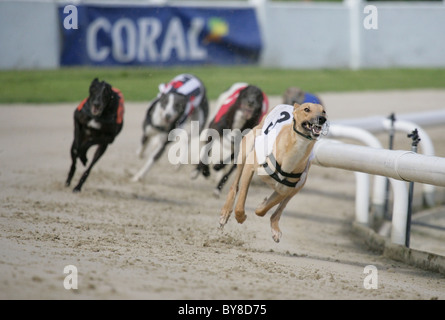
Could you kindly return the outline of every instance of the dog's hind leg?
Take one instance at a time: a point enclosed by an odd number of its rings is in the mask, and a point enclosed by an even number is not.
[[[73,177],[76,170],[76,167],[77,159],[79,156],[79,148],[80,140],[81,142],[84,138],[83,132],[82,132],[80,123],[79,122],[75,116],[74,121],[74,138],[71,146],[70,153],[72,161],[72,163],[66,180],[65,185],[66,187],[70,186]]]
[[[279,203],[283,200],[283,196],[278,193],[275,190],[269,197],[264,199],[264,200],[255,210],[256,215],[260,216],[264,216],[270,209]]]
[[[282,213],[289,201],[292,197],[292,195],[285,198],[284,198],[277,208],[276,210],[270,218],[272,235],[273,240],[278,243],[281,239],[282,233],[279,227],[279,221]]]
[[[89,175],[92,168],[98,160],[99,160],[106,150],[108,146],[108,144],[100,144],[96,150],[93,159],[91,163],[87,169],[83,174],[78,184],[73,190],[73,192],[80,192],[82,187]]]

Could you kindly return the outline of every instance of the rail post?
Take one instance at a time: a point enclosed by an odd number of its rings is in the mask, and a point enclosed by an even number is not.
[[[388,118],[391,122],[390,128],[389,131],[389,150],[393,150],[393,144],[395,132],[394,123],[396,120],[395,115],[393,112]],[[391,220],[389,216],[388,210],[389,206],[389,179],[386,179],[385,197],[384,208],[384,219],[389,220]]]
[[[410,231],[411,225],[412,207],[413,195],[414,187],[414,183],[412,180],[409,184],[408,206],[407,218],[406,231],[405,244],[409,249],[410,241]],[[421,139],[419,137],[417,128],[411,132],[413,133],[407,135],[407,137],[412,139],[412,146],[411,150],[416,153],[417,153],[417,146]]]

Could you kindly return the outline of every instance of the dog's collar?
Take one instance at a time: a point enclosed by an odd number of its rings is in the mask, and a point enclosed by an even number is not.
[[[263,166],[267,174],[272,178],[278,182],[292,188],[296,187],[296,186],[299,181],[293,182],[286,180],[286,178],[281,179],[278,175],[277,172],[281,174],[283,176],[289,178],[299,178],[301,177],[303,173],[288,173],[283,171],[273,155],[274,154],[270,154],[268,157],[271,162],[272,163],[273,163],[275,167],[275,171],[272,170],[269,166],[267,162],[267,160],[263,165]]]
[[[313,140],[312,136],[308,135],[305,134],[301,132],[296,129],[296,122],[294,117],[293,122],[293,129],[296,133],[309,140]]]

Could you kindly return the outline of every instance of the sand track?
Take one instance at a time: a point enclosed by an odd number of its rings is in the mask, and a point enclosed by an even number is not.
[[[426,271],[390,260],[370,251],[350,230],[354,216],[354,173],[317,167],[312,168],[305,189],[290,202],[281,219],[282,240],[278,245],[272,240],[269,224],[270,213],[262,218],[255,216],[253,209],[270,191],[254,180],[246,203],[248,219],[240,226],[232,216],[222,232],[218,229],[219,213],[227,188],[220,199],[212,198],[213,181],[200,178],[194,181],[189,180],[190,166],[184,166],[177,171],[163,158],[141,183],[130,183],[130,178],[143,163],[135,154],[140,139],[142,118],[145,113],[146,103],[126,103],[124,130],[93,170],[80,194],[73,194],[64,184],[70,163],[69,150],[72,139],[72,114],[76,104],[42,106],[22,105],[0,106],[0,299],[437,299],[445,299],[445,280],[442,275]],[[332,120],[371,115],[444,108],[445,90],[406,91],[321,94]],[[78,290],[66,290],[63,285],[66,265],[75,265],[78,271]],[[368,290],[363,287],[366,265],[375,265],[378,271],[378,289]],[[437,155],[444,156],[443,127],[428,130],[435,144]],[[83,169],[80,163],[72,184],[77,182]],[[271,99],[272,104],[279,102],[277,97]]]

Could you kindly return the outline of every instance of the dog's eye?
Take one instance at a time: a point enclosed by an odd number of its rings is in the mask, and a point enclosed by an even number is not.
[[[307,107],[303,110],[306,112],[310,112],[310,108]]]

